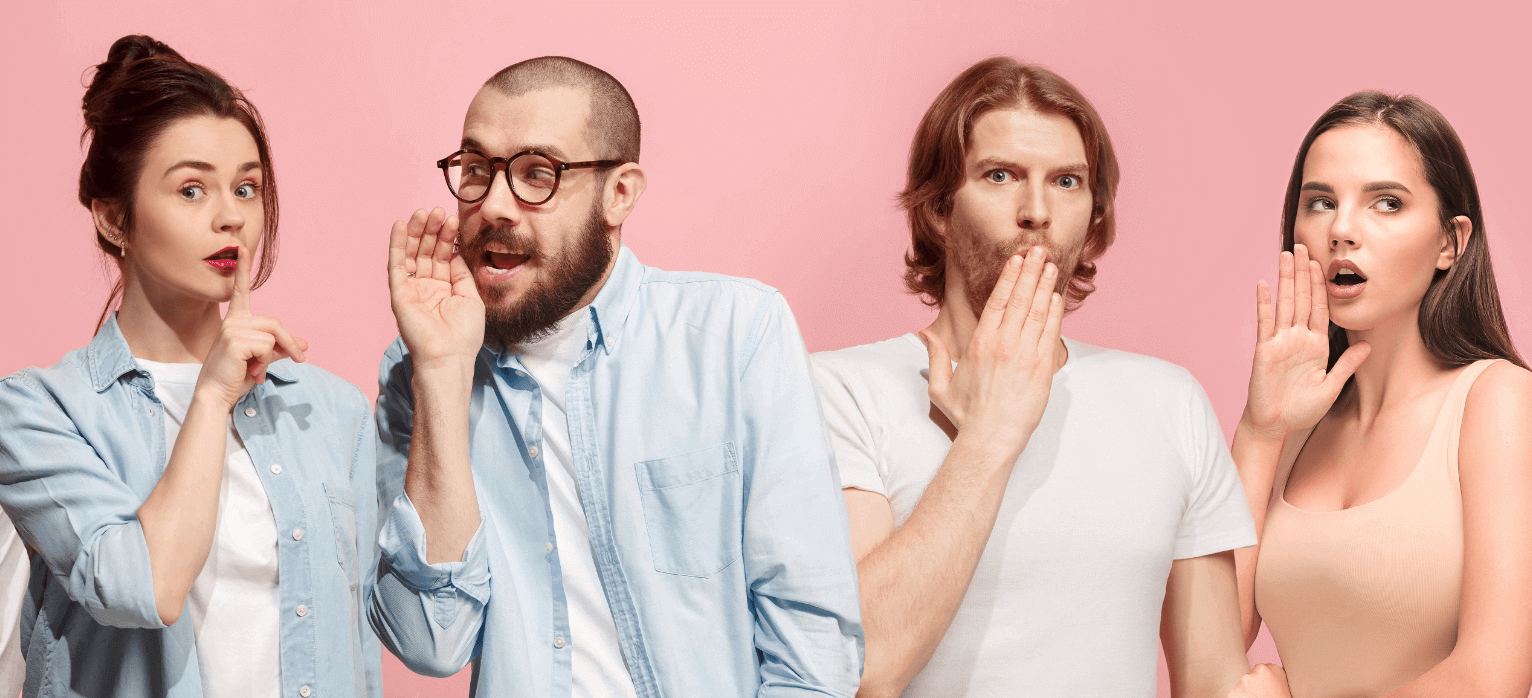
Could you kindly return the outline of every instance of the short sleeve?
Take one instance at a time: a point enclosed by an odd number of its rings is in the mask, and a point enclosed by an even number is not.
[[[1192,487],[1177,533],[1173,557],[1177,559],[1192,558],[1257,544],[1257,537],[1236,466],[1225,443],[1217,417],[1204,391],[1188,376],[1192,384],[1183,412],[1184,452],[1189,461]]]
[[[877,452],[867,418],[862,409],[859,398],[866,399],[865,391],[860,390],[862,381],[844,371],[838,362],[821,353],[810,356],[815,385],[830,437],[841,481],[842,488],[855,488],[889,497],[888,492],[878,468]]]

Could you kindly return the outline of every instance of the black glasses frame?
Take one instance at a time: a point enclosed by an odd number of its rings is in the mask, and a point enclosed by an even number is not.
[[[539,151],[531,150],[521,151],[507,158],[491,157],[477,150],[471,149],[461,149],[437,161],[436,165],[441,169],[448,188],[455,198],[464,203],[476,203],[486,198],[493,187],[495,175],[504,170],[509,190],[517,200],[530,205],[541,205],[551,200],[556,193],[564,171],[574,169],[617,167],[627,163],[621,160],[602,160],[575,162],[565,162]],[[538,201],[531,201],[521,196],[517,191],[510,174],[511,163],[520,158],[529,155],[535,155],[549,161],[554,167],[555,180],[546,197]],[[472,154],[486,159],[491,169],[491,179],[483,194],[473,199],[464,198],[453,187],[448,169],[452,160],[464,154]]]

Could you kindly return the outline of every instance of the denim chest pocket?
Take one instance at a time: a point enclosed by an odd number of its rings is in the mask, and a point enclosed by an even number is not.
[[[332,521],[338,557],[338,563],[345,575],[349,586],[354,589],[359,582],[359,565],[356,540],[357,533],[352,489],[324,483],[324,488]]]
[[[682,576],[706,578],[729,566],[741,556],[742,482],[734,445],[729,442],[680,455],[635,463],[635,468],[654,565],[658,572]]]

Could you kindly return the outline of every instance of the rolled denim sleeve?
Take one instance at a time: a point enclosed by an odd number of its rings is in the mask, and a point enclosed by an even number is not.
[[[49,571],[58,578],[70,598],[81,605],[99,624],[124,628],[164,628],[156,606],[149,553],[136,511],[143,501],[110,469],[56,399],[24,372],[0,380],[0,424],[6,425],[0,443],[0,503],[22,536],[43,558]]]
[[[748,440],[742,452],[747,491],[743,536],[747,578],[754,602],[756,648],[761,654],[759,696],[819,695],[852,696],[858,688],[864,650],[855,565],[849,542],[849,525],[829,440],[813,387],[808,357],[799,330],[783,297],[774,294],[762,307],[753,334],[757,339],[740,378]]]
[[[450,676],[463,668],[476,655],[490,593],[486,529],[482,521],[459,561],[427,564],[424,526],[403,488],[413,423],[410,364],[400,341],[396,341],[385,353],[380,373],[380,387],[377,409],[377,480],[382,526],[378,539],[379,560],[376,569],[376,581],[368,611],[370,623],[382,643],[412,671],[429,676]]]

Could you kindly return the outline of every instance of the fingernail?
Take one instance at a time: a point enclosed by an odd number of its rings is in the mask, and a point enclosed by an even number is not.
[[[1056,275],[1057,269],[1055,265],[1049,262],[1045,267],[1044,276],[1050,278]]]

